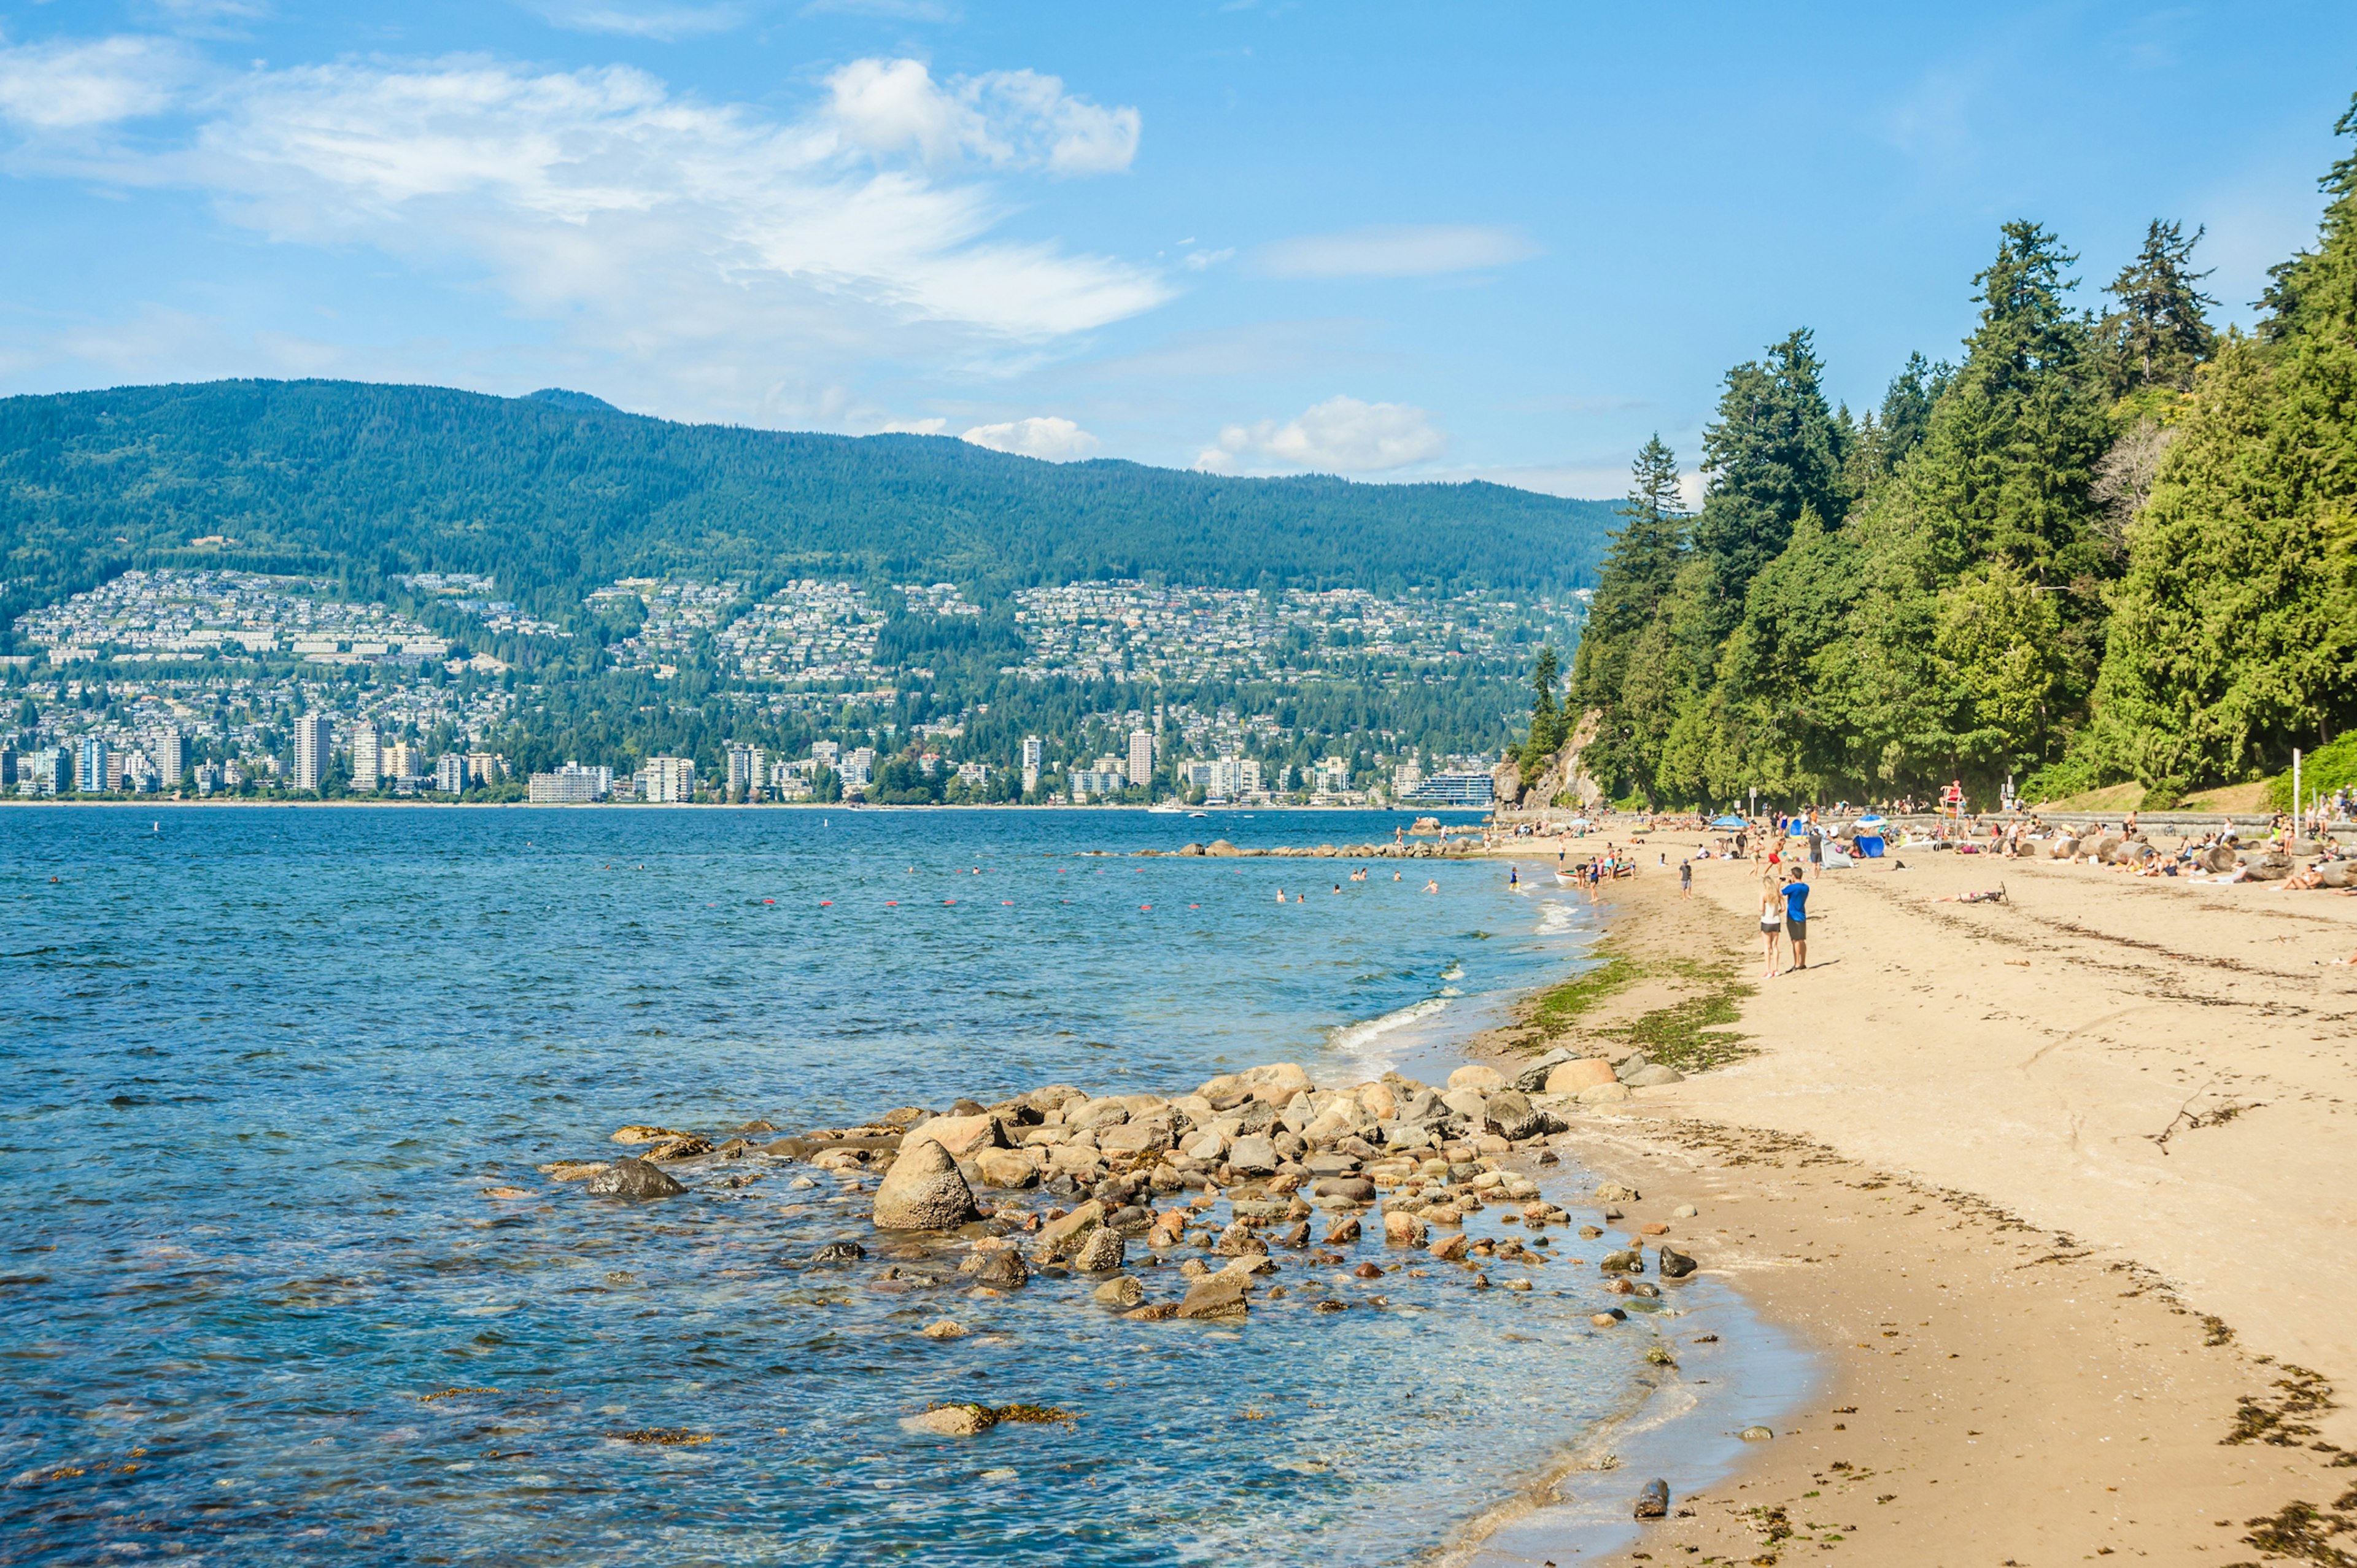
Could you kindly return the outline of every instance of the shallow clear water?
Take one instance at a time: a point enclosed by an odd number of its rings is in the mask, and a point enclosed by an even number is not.
[[[1129,1322],[1090,1301],[1087,1281],[1042,1279],[1002,1301],[968,1299],[949,1259],[935,1290],[877,1290],[889,1251],[846,1178],[766,1163],[735,1188],[701,1171],[690,1196],[633,1209],[544,1179],[536,1164],[611,1153],[606,1134],[630,1121],[716,1132],[761,1116],[790,1131],[1067,1080],[1092,1091],[1185,1089],[1226,1068],[1286,1058],[1345,1081],[1576,959],[1591,922],[1554,892],[1510,894],[1498,865],[1386,866],[1333,894],[1350,863],[1090,858],[1222,833],[1243,844],[1387,839],[1399,816],[1272,814],[1198,822],[1134,813],[17,808],[0,812],[0,1043],[10,1199],[0,1225],[0,1555],[15,1561],[640,1563],[1394,1563],[1431,1547],[1620,1404],[1642,1376],[1642,1333],[1594,1334],[1595,1272],[1552,1266],[1531,1292],[1470,1291],[1457,1269],[1365,1282],[1281,1254],[1288,1293],[1236,1326]],[[897,1419],[939,1399],[1056,1404],[1079,1419],[949,1441],[903,1434]],[[812,1247],[842,1235],[870,1245],[861,1267],[806,1268]],[[658,1447],[613,1434],[675,1427],[708,1442]],[[914,1330],[946,1315],[974,1332],[942,1343]],[[1168,1268],[1138,1270],[1155,1300],[1179,1294]],[[1354,1311],[1313,1313],[1311,1290],[1356,1301]]]

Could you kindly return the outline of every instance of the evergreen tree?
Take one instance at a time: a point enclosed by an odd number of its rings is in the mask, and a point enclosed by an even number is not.
[[[1632,463],[1631,491],[1619,510],[1624,524],[1612,534],[1575,658],[1566,707],[1574,713],[1595,714],[1596,737],[1583,752],[1584,766],[1615,795],[1625,794],[1639,777],[1632,748],[1636,738],[1624,712],[1623,690],[1635,644],[1655,622],[1684,557],[1688,525],[1679,493],[1680,474],[1675,456],[1655,433]]]
[[[2104,318],[2098,330],[2106,351],[2109,391],[2115,399],[2155,389],[2181,392],[2190,386],[2194,370],[2212,353],[2216,338],[2204,309],[2218,302],[2194,286],[2210,273],[2190,270],[2191,252],[2206,230],[2184,238],[2179,223],[2152,220],[2139,254],[2106,288],[2121,304]]]
[[[1763,361],[1744,362],[1728,371],[1716,422],[1705,430],[1705,472],[1713,478],[1693,535],[1695,552],[1709,568],[1706,593],[1713,605],[1705,618],[1715,645],[1731,629],[1752,576],[1782,551],[1802,511],[1812,507],[1822,517],[1839,521],[1846,512],[1842,474],[1847,433],[1826,404],[1810,331],[1803,328],[1770,348]]]
[[[1924,441],[1907,465],[1908,489],[1920,514],[1932,528],[1950,577],[1983,562],[2003,560],[2041,588],[2080,588],[2072,615],[2080,621],[2101,618],[2101,601],[2093,589],[2104,564],[2092,486],[2111,435],[2099,389],[2089,371],[2086,323],[2068,309],[2062,296],[2076,285],[2062,274],[2074,261],[2052,234],[2033,222],[2007,223],[1996,259],[1975,279],[1983,310],[1963,364],[1933,409]]]
[[[1559,658],[1551,642],[1543,644],[1535,660],[1531,679],[1533,696],[1530,730],[1522,752],[1522,768],[1526,782],[1536,778],[1566,738],[1567,727],[1555,689],[1560,672]]]

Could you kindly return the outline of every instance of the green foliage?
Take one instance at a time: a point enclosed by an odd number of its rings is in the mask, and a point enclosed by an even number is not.
[[[1822,393],[1822,366],[1813,354],[1812,334],[1803,328],[1770,348],[1763,360],[1737,365],[1727,375],[1715,423],[1706,428],[1704,470],[1712,483],[1693,531],[1693,553],[1709,570],[1699,585],[1709,605],[1704,622],[1713,644],[1730,631],[1751,578],[1783,549],[1802,512],[1812,508],[1822,517],[1841,517],[1846,510],[1841,478],[1849,433],[1836,422]]]
[[[2318,246],[2278,269],[2270,318],[2256,343],[2232,336],[2195,381],[2144,507],[2128,532],[2128,567],[2113,595],[2108,651],[2096,693],[2097,722],[2088,742],[2089,757],[2116,776],[2133,776],[2161,794],[2245,779],[2287,768],[2291,747],[2340,735],[2357,724],[2357,689],[2350,680],[2357,642],[2357,156],[2338,160],[2321,184],[2331,198]],[[2336,129],[2357,134],[2357,104]]]
[[[1556,688],[1560,667],[1555,649],[1550,643],[1543,645],[1534,661],[1531,681],[1533,694],[1530,726],[1519,754],[1526,784],[1544,769],[1548,759],[1563,746],[1567,731],[1566,716],[1557,698]]]
[[[2321,795],[2357,786],[2357,732],[2352,732],[2321,747],[2305,753],[2300,759],[2300,787],[2304,806]],[[2287,768],[2269,780],[2266,799],[2270,811],[2287,811],[2293,809],[2291,769]]]

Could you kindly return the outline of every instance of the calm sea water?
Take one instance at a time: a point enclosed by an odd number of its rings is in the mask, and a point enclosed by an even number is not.
[[[789,1131],[1068,1080],[1094,1091],[1183,1089],[1236,1065],[1296,1058],[1323,1080],[1357,1079],[1574,961],[1591,929],[1585,910],[1553,893],[1509,893],[1501,865],[1411,865],[1331,891],[1348,863],[1092,858],[1222,833],[1243,843],[1386,839],[1398,816],[1267,814],[1197,822],[1133,813],[11,808],[0,812],[0,1037],[9,1197],[0,1226],[0,1557],[12,1562],[809,1563],[1397,1563],[1430,1548],[1620,1404],[1642,1374],[1643,1337],[1591,1333],[1595,1272],[1554,1267],[1532,1292],[1469,1292],[1457,1270],[1363,1283],[1287,1258],[1282,1278],[1386,1307],[1316,1315],[1298,1293],[1230,1327],[1128,1322],[1089,1301],[1086,1282],[1043,1280],[1003,1301],[871,1289],[892,1244],[866,1228],[866,1197],[795,1165],[634,1209],[545,1180],[536,1164],[611,1153],[606,1134],[630,1121],[716,1132],[762,1116]],[[904,1434],[897,1418],[948,1399],[1058,1405],[1077,1420],[952,1441]],[[865,1269],[803,1268],[810,1249],[840,1235],[871,1245]],[[709,1441],[661,1447],[615,1435],[673,1428]],[[947,1343],[914,1332],[946,1315],[974,1331]],[[1168,1269],[1141,1271],[1157,1299],[1178,1294]]]

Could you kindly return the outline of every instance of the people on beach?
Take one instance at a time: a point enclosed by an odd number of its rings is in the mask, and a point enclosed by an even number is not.
[[[1680,875],[1681,897],[1691,898],[1693,883],[1692,859],[1685,859],[1681,862]]]
[[[1788,881],[1782,890],[1785,911],[1785,933],[1791,943],[1796,970],[1803,970],[1807,967],[1806,951],[1806,935],[1807,924],[1806,901],[1810,889],[1800,866],[1791,867]]]
[[[1762,876],[1760,928],[1764,940],[1765,956],[1764,976],[1771,979],[1777,975],[1778,945],[1782,930],[1785,905],[1780,895],[1773,874]]]

